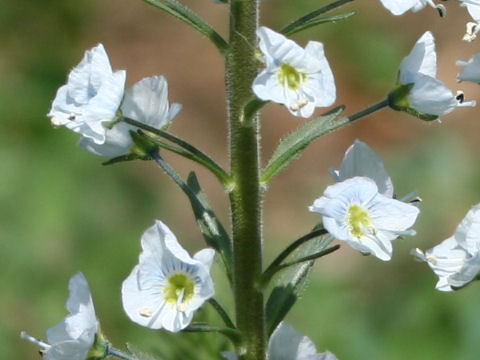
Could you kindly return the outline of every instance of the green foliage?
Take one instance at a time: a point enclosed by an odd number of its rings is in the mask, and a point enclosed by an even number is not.
[[[271,334],[279,323],[283,320],[296,302],[300,294],[304,288],[309,274],[314,263],[313,259],[288,268],[284,270],[277,276],[277,280],[267,301],[266,307],[267,325],[267,333]],[[332,242],[333,238],[328,234],[313,238],[296,249],[287,259],[293,261],[323,250]]]
[[[345,108],[340,106],[319,117],[309,121],[294,132],[281,141],[262,173],[261,180],[263,184],[267,185],[273,177],[286,167],[294,160],[299,157],[303,150],[314,140],[338,127],[338,125],[335,121]]]

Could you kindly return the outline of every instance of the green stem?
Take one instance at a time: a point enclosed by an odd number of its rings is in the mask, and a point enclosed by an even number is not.
[[[117,349],[110,346],[109,346],[107,350],[107,355],[116,357],[120,359],[129,360],[139,360],[137,357],[129,354],[127,354]]]
[[[389,101],[390,100],[386,99],[382,101],[371,106],[356,113],[346,117],[339,120],[339,122],[341,122],[345,121],[349,123],[356,121],[356,120],[371,114],[372,113],[389,106]]]
[[[262,231],[262,192],[260,184],[259,120],[256,113],[245,113],[245,107],[253,97],[251,86],[258,72],[255,54],[257,41],[256,32],[258,24],[258,0],[230,0],[230,48],[226,58],[226,81],[230,147],[231,174],[236,185],[230,195],[232,229],[233,263],[233,286],[235,306],[236,324],[242,334],[243,342],[242,347],[237,349],[243,360],[266,360],[266,350],[265,311],[262,290],[254,286],[262,273],[263,236]]]

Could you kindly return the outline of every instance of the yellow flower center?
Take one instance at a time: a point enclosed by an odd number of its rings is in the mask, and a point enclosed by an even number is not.
[[[349,207],[346,217],[346,222],[352,235],[358,238],[359,237],[365,236],[364,229],[372,226],[370,219],[369,214],[367,210],[358,204],[354,204]]]
[[[176,304],[179,311],[184,311],[186,304],[193,298],[194,294],[194,283],[190,277],[186,274],[182,273],[178,273],[169,277],[168,281],[168,285],[164,289],[165,298],[167,302],[172,304]]]
[[[306,80],[307,76],[305,73],[299,72],[293,67],[287,64],[282,64],[277,74],[280,84],[288,86],[288,88],[295,91],[299,89],[302,83]]]

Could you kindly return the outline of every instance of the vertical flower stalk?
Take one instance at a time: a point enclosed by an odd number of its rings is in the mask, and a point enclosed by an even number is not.
[[[235,298],[236,323],[243,336],[243,349],[237,349],[245,360],[264,360],[266,352],[265,316],[263,294],[255,285],[262,272],[262,195],[259,180],[260,175],[259,136],[259,128],[258,117],[246,115],[243,108],[253,96],[251,88],[258,69],[255,54],[257,40],[256,31],[258,24],[258,0],[230,0],[230,46],[226,59],[226,81],[230,147],[231,174],[236,184],[230,194],[233,250],[233,283]]]

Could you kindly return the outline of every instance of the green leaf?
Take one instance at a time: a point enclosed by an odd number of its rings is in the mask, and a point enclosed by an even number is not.
[[[320,24],[329,23],[344,20],[356,14],[355,10],[347,13],[339,15],[331,16],[312,20],[299,25],[294,28],[288,30],[283,32],[286,35],[291,35],[293,34]]]
[[[226,55],[229,45],[212,27],[196,14],[192,11],[177,1],[175,0],[143,0],[146,2],[164,11],[189,25],[210,39],[220,52],[222,55]]]
[[[298,298],[300,293],[305,287],[307,278],[314,263],[314,259],[310,261],[302,262],[301,264],[287,268],[277,275],[277,284],[273,289],[267,301],[266,307],[267,327],[267,334],[270,335],[284,318],[293,306]],[[292,256],[292,261],[303,258],[310,254],[319,252],[325,249],[333,241],[333,237],[329,234],[325,234],[309,241],[301,246]]]
[[[314,20],[319,16],[333,10],[338,8],[350,2],[355,0],[339,0],[334,2],[313,11],[301,17],[284,27],[280,32],[286,35],[295,33],[306,28],[304,25]]]
[[[220,255],[225,266],[227,276],[230,282],[232,281],[231,271],[232,257],[231,242],[228,234],[223,227],[208,203],[204,194],[201,190],[198,181],[194,172],[190,172],[187,182],[186,184],[183,180],[169,164],[157,153],[150,154],[152,158],[165,172],[182,190],[189,199],[196,219],[201,232],[205,239],[208,245],[215,249]]]
[[[231,269],[232,259],[232,253],[230,237],[216,216],[208,202],[206,196],[203,191],[202,191],[197,178],[194,172],[190,172],[187,180],[187,184],[198,201],[194,201],[190,198],[195,217],[202,233],[208,245],[211,246],[220,253],[226,269],[228,278],[232,279]]]
[[[308,122],[281,141],[264,170],[261,177],[261,182],[266,186],[272,178],[298,157],[305,148],[313,141],[319,137],[332,131],[348,122],[349,121],[335,121],[344,109],[344,106],[339,106],[331,111]]]

